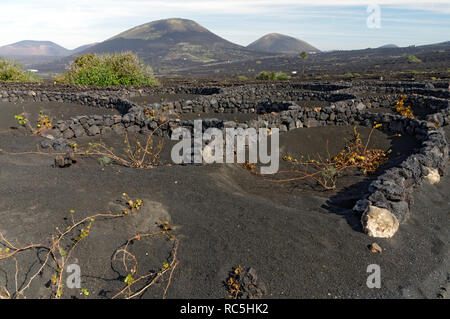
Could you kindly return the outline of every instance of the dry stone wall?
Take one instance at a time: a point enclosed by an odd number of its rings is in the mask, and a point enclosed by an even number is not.
[[[410,156],[398,166],[386,171],[370,184],[367,194],[357,202],[354,208],[355,213],[362,215],[362,222],[364,229],[369,235],[377,237],[390,237],[394,235],[399,225],[407,219],[413,199],[413,191],[424,182],[436,183],[445,172],[449,158],[449,146],[442,126],[450,124],[450,111],[448,93],[443,89],[428,88],[424,85],[384,87],[380,85],[371,86],[372,91],[377,89],[384,95],[362,96],[357,93],[365,90],[363,84],[353,95],[348,87],[336,85],[308,85],[279,84],[236,87],[222,89],[164,88],[166,94],[186,93],[199,95],[197,99],[147,105],[139,105],[117,95],[110,95],[104,91],[83,93],[77,92],[53,92],[45,90],[19,90],[15,87],[8,90],[4,87],[0,87],[0,102],[16,102],[31,101],[42,102],[51,101],[82,104],[94,107],[116,108],[122,115],[103,115],[79,116],[63,121],[58,121],[46,135],[50,139],[43,142],[42,146],[57,149],[65,149],[68,140],[84,136],[93,136],[113,131],[118,134],[129,133],[149,133],[160,127],[155,133],[170,136],[174,129],[181,127],[192,128],[195,123],[177,118],[175,114],[182,114],[188,112],[204,112],[208,118],[202,118],[204,130],[211,127],[222,129],[231,128],[278,128],[282,133],[302,127],[311,127],[331,125],[357,125],[372,126],[376,123],[382,123],[382,129],[390,132],[411,135],[422,143],[421,151]],[[391,106],[395,104],[399,87],[409,92],[419,92],[408,96],[408,103],[431,109],[425,120],[412,119],[393,114],[376,113],[376,108]],[[234,112],[257,113],[257,118],[244,122],[224,121],[214,117],[214,113]],[[325,107],[311,107],[298,105],[295,101],[324,101],[330,104]],[[126,96],[148,94],[148,91],[127,91]]]

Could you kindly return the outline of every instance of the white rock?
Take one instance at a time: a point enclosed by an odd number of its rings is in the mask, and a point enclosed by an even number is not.
[[[368,235],[372,237],[383,238],[390,238],[397,232],[399,227],[399,223],[395,215],[386,209],[373,206],[369,206],[363,215],[361,220],[363,227],[364,232]]]
[[[427,168],[428,174],[425,178],[430,184],[435,184],[440,182],[440,175],[437,169],[431,168]]]
[[[356,107],[357,109],[361,111],[365,109],[366,109],[366,105],[362,103],[359,103]]]
[[[41,134],[41,136],[50,140],[54,140],[55,138],[52,134],[48,134],[45,133]]]

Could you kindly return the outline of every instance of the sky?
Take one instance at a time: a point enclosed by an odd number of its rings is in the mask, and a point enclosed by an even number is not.
[[[321,50],[372,48],[391,43],[402,46],[436,43],[450,40],[450,0],[409,1],[403,0],[378,0],[372,1],[354,0],[183,0],[0,0],[0,46],[24,40],[49,40],[70,49],[86,44],[103,41],[117,34],[135,26],[156,20],[170,18],[181,18],[192,19],[216,34],[232,42],[246,46],[265,34],[275,32],[293,36],[308,42]]]

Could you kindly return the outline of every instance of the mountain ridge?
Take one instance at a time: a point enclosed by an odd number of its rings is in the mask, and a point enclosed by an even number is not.
[[[0,55],[8,57],[25,57],[29,56],[42,57],[63,57],[72,55],[82,51],[96,44],[97,43],[88,44],[80,46],[72,50],[67,49],[64,47],[54,42],[46,40],[45,41],[33,40],[24,40],[17,42],[0,47]]]
[[[298,54],[303,51],[308,52],[319,52],[321,51],[310,44],[302,40],[293,37],[278,33],[270,33],[265,35],[253,42],[248,45],[247,48],[257,51],[279,54]]]
[[[395,44],[385,44],[387,45],[383,45],[377,48],[378,49],[387,49],[398,48],[400,47]]]
[[[51,41],[24,40],[18,42],[7,45],[0,47],[0,55],[9,56],[56,56],[54,57],[63,56],[71,55],[71,51]]]
[[[125,51],[131,51],[136,54],[155,69],[167,69],[187,67],[209,63],[217,63],[231,61],[250,59],[268,55],[267,53],[255,51],[229,41],[219,36],[192,20],[177,18],[170,18],[150,22],[132,28],[118,34],[79,53],[81,54],[94,53],[117,53]]]

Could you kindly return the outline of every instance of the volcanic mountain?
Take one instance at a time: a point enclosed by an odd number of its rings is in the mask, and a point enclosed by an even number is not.
[[[90,43],[92,44],[83,45],[74,49],[69,52],[72,54],[78,54],[78,53],[88,49],[89,48],[97,44],[98,43]]]
[[[194,66],[202,64],[242,60],[266,56],[269,54],[254,51],[228,41],[211,32],[197,23],[191,20],[176,18],[155,21],[135,27],[119,34],[101,43],[95,45],[78,54],[95,53],[111,53],[116,52],[131,51],[135,53],[156,70],[161,70],[174,69]]]
[[[394,44],[388,44],[378,47],[378,49],[387,49],[400,48],[396,45]]]
[[[67,56],[71,54],[71,51],[53,42],[49,41],[38,41],[27,40],[0,47],[0,55],[11,57],[20,56],[52,56],[56,57]]]
[[[253,50],[263,52],[273,53],[278,54],[298,54],[303,51],[308,52],[321,52],[319,50],[308,43],[299,39],[292,37],[276,33],[271,33],[264,36],[252,43],[247,46],[247,48]]]

